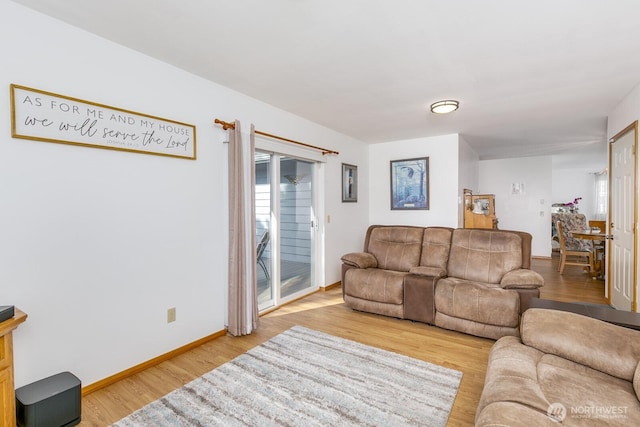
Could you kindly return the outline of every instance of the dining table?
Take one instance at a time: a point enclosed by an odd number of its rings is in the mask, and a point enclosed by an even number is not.
[[[570,232],[574,238],[593,241],[592,248],[593,264],[591,270],[592,277],[597,278],[604,279],[606,262],[606,245],[604,245],[604,249],[601,251],[602,257],[598,260],[598,247],[595,242],[603,242],[608,239],[608,235],[599,230],[585,229],[587,230],[575,230]]]

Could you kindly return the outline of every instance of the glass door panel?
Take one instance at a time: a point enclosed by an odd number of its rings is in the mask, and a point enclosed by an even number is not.
[[[310,288],[314,285],[313,280],[314,251],[313,238],[313,178],[314,163],[283,156],[280,160],[280,205],[279,209],[280,239],[280,297],[285,298]]]
[[[255,206],[256,222],[257,264],[256,270],[258,299],[259,310],[263,310],[275,305],[273,285],[271,223],[272,208],[271,175],[271,155],[266,153],[255,152]]]
[[[314,193],[314,163],[276,154],[256,152],[254,160],[255,166],[255,198],[257,258],[257,285],[259,310],[263,310],[279,305],[282,300],[291,299],[315,286],[314,279]]]

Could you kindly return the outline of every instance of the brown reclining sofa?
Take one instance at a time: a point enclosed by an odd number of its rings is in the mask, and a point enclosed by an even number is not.
[[[525,232],[500,230],[456,229],[440,227],[390,226],[372,225],[367,230],[363,252],[351,253],[342,256],[342,287],[345,304],[356,310],[418,321],[487,338],[497,339],[503,336],[519,336],[520,315],[528,308],[530,299],[539,296],[539,289],[544,283],[542,276],[531,270],[531,235]]]
[[[475,427],[608,426],[640,426],[640,331],[630,329],[578,314],[555,310],[532,308],[523,313],[520,337],[507,336],[497,340],[491,349],[484,387],[476,412]]]

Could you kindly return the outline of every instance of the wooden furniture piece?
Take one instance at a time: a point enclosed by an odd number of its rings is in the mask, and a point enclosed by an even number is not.
[[[604,240],[595,240],[593,241],[595,256],[597,257],[593,260],[598,264],[598,262],[602,257],[602,269],[604,272],[604,261],[606,249],[606,245]],[[591,233],[600,234],[605,234],[607,230],[606,229],[606,222],[602,220],[589,220],[588,222]],[[602,255],[601,257],[598,255]]]
[[[12,331],[27,319],[27,314],[21,311],[16,308],[14,317],[5,321],[0,324],[0,404],[2,409],[0,412],[0,427],[16,427],[15,394],[13,364],[13,348]]]
[[[632,312],[617,310],[606,305],[575,302],[571,303],[537,298],[530,299],[530,308],[538,308],[551,309],[570,312],[586,316],[628,328],[640,330],[640,314]]]
[[[491,194],[477,195],[473,195],[469,190],[465,190],[464,195],[464,228],[473,228],[496,229],[498,228],[498,221],[495,214],[495,195]]]
[[[590,251],[569,247],[567,247],[562,222],[558,220],[557,225],[558,235],[560,246],[560,255],[561,257],[559,269],[560,274],[562,275],[565,265],[573,265],[586,267],[591,271],[593,264],[593,253]],[[583,261],[582,258],[586,258],[586,261]],[[571,234],[576,237],[574,233]]]
[[[605,233],[606,231],[606,223],[605,221],[597,220],[589,220],[588,222],[590,230],[591,229],[598,228],[600,231],[600,233]]]
[[[591,232],[590,230],[585,230],[581,232],[571,232],[573,237],[580,239],[593,241],[593,246],[591,257],[591,271],[594,277],[604,278],[606,255],[603,242],[604,243],[607,238],[607,236],[604,232],[598,233]]]

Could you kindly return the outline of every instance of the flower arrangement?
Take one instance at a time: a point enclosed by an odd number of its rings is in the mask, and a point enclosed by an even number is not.
[[[565,203],[565,207],[566,207],[572,212],[577,212],[578,210],[578,205],[580,200],[582,200],[582,197],[577,197],[571,202]]]

